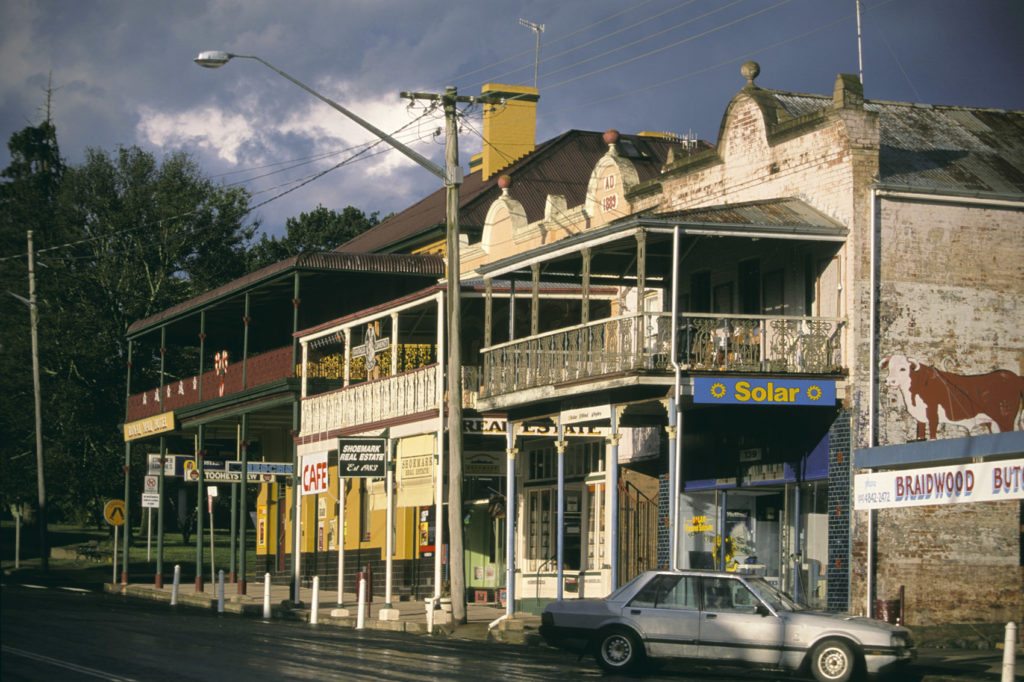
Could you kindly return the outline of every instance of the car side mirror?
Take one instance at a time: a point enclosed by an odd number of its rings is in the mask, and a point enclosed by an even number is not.
[[[771,613],[767,606],[762,602],[758,601],[755,606],[755,613],[763,617],[771,615]]]

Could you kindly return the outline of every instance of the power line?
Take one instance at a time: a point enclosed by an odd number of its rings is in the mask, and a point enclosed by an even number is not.
[[[678,46],[707,36],[730,27],[764,13],[771,11],[792,1],[793,0],[782,0],[775,4],[714,27],[702,32],[614,64],[564,80],[549,87],[555,88],[635,62]],[[733,4],[743,0],[736,0]]]
[[[580,50],[641,25],[647,23],[663,16],[671,12],[676,11],[691,4],[697,0],[688,0],[688,1],[670,8],[664,11],[642,20],[597,37],[584,43],[548,56],[541,60],[541,63],[549,62],[563,56]],[[512,71],[491,78],[490,81],[500,81],[510,75],[522,71],[525,67],[521,67]],[[569,68],[583,62],[579,62],[564,68]],[[646,40],[658,33],[643,39],[639,42]],[[577,31],[569,35],[576,35]],[[552,74],[547,72],[546,77]],[[671,28],[676,28],[680,25],[676,26]]]
[[[847,21],[854,16],[852,12],[832,21],[791,37],[728,59],[709,66],[641,87],[632,89],[618,94],[587,101],[575,103],[558,109],[549,110],[548,113],[555,113],[567,111],[583,107],[587,107],[633,96],[638,93],[657,89],[673,83],[747,59],[762,53],[804,38]],[[889,4],[895,0],[882,0],[871,7],[876,8]]]
[[[646,0],[633,7],[619,11],[602,19],[564,35],[555,37],[550,43],[556,43],[562,41],[622,15],[636,10],[654,1],[655,0]],[[526,50],[514,54],[497,62],[474,69],[455,76],[450,79],[450,82],[457,82],[462,79],[475,74],[489,70],[495,67],[517,58],[530,54],[532,50]]]
[[[104,239],[108,239],[145,229],[159,227],[168,222],[185,218],[196,215],[203,211],[210,210],[209,206],[205,206],[171,216],[148,222],[132,227],[107,233],[94,235],[36,250],[36,254],[47,253]],[[240,217],[247,216],[257,209],[270,203],[308,184],[332,171],[356,161],[363,160],[362,156],[382,142],[378,141],[366,146],[354,155],[331,167],[306,178],[300,184],[246,209]],[[428,115],[428,111],[396,130],[391,136],[399,133]],[[23,258],[28,254],[15,254],[10,256],[0,257],[0,262]]]

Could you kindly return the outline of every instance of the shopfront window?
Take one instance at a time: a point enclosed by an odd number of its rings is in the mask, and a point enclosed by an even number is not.
[[[768,583],[812,606],[825,605],[827,587],[825,577],[828,546],[827,481],[796,484],[691,492],[680,497],[682,566],[699,569],[721,569],[742,574],[763,576]]]
[[[589,567],[600,567],[604,562],[604,486],[601,474],[604,468],[603,440],[571,442],[565,452],[564,526],[563,541],[563,569],[570,571],[585,570]],[[557,475],[557,451],[552,442],[545,442],[528,448],[526,462],[524,538],[525,542],[525,571],[530,572],[555,572],[557,568],[557,502],[558,498]],[[602,482],[586,483],[596,477]]]

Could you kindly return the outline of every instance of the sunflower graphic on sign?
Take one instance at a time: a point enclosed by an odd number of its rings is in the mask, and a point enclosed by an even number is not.
[[[726,386],[718,381],[711,386],[710,391],[711,394],[714,398],[719,399],[723,398],[726,394]]]

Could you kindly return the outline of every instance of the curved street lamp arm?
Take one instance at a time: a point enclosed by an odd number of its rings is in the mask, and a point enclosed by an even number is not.
[[[446,180],[446,174],[441,167],[350,111],[333,100],[321,94],[297,79],[261,58],[254,55],[229,54],[228,58],[243,58],[257,61],[280,75],[349,118],[359,125],[372,133],[442,180]]]

